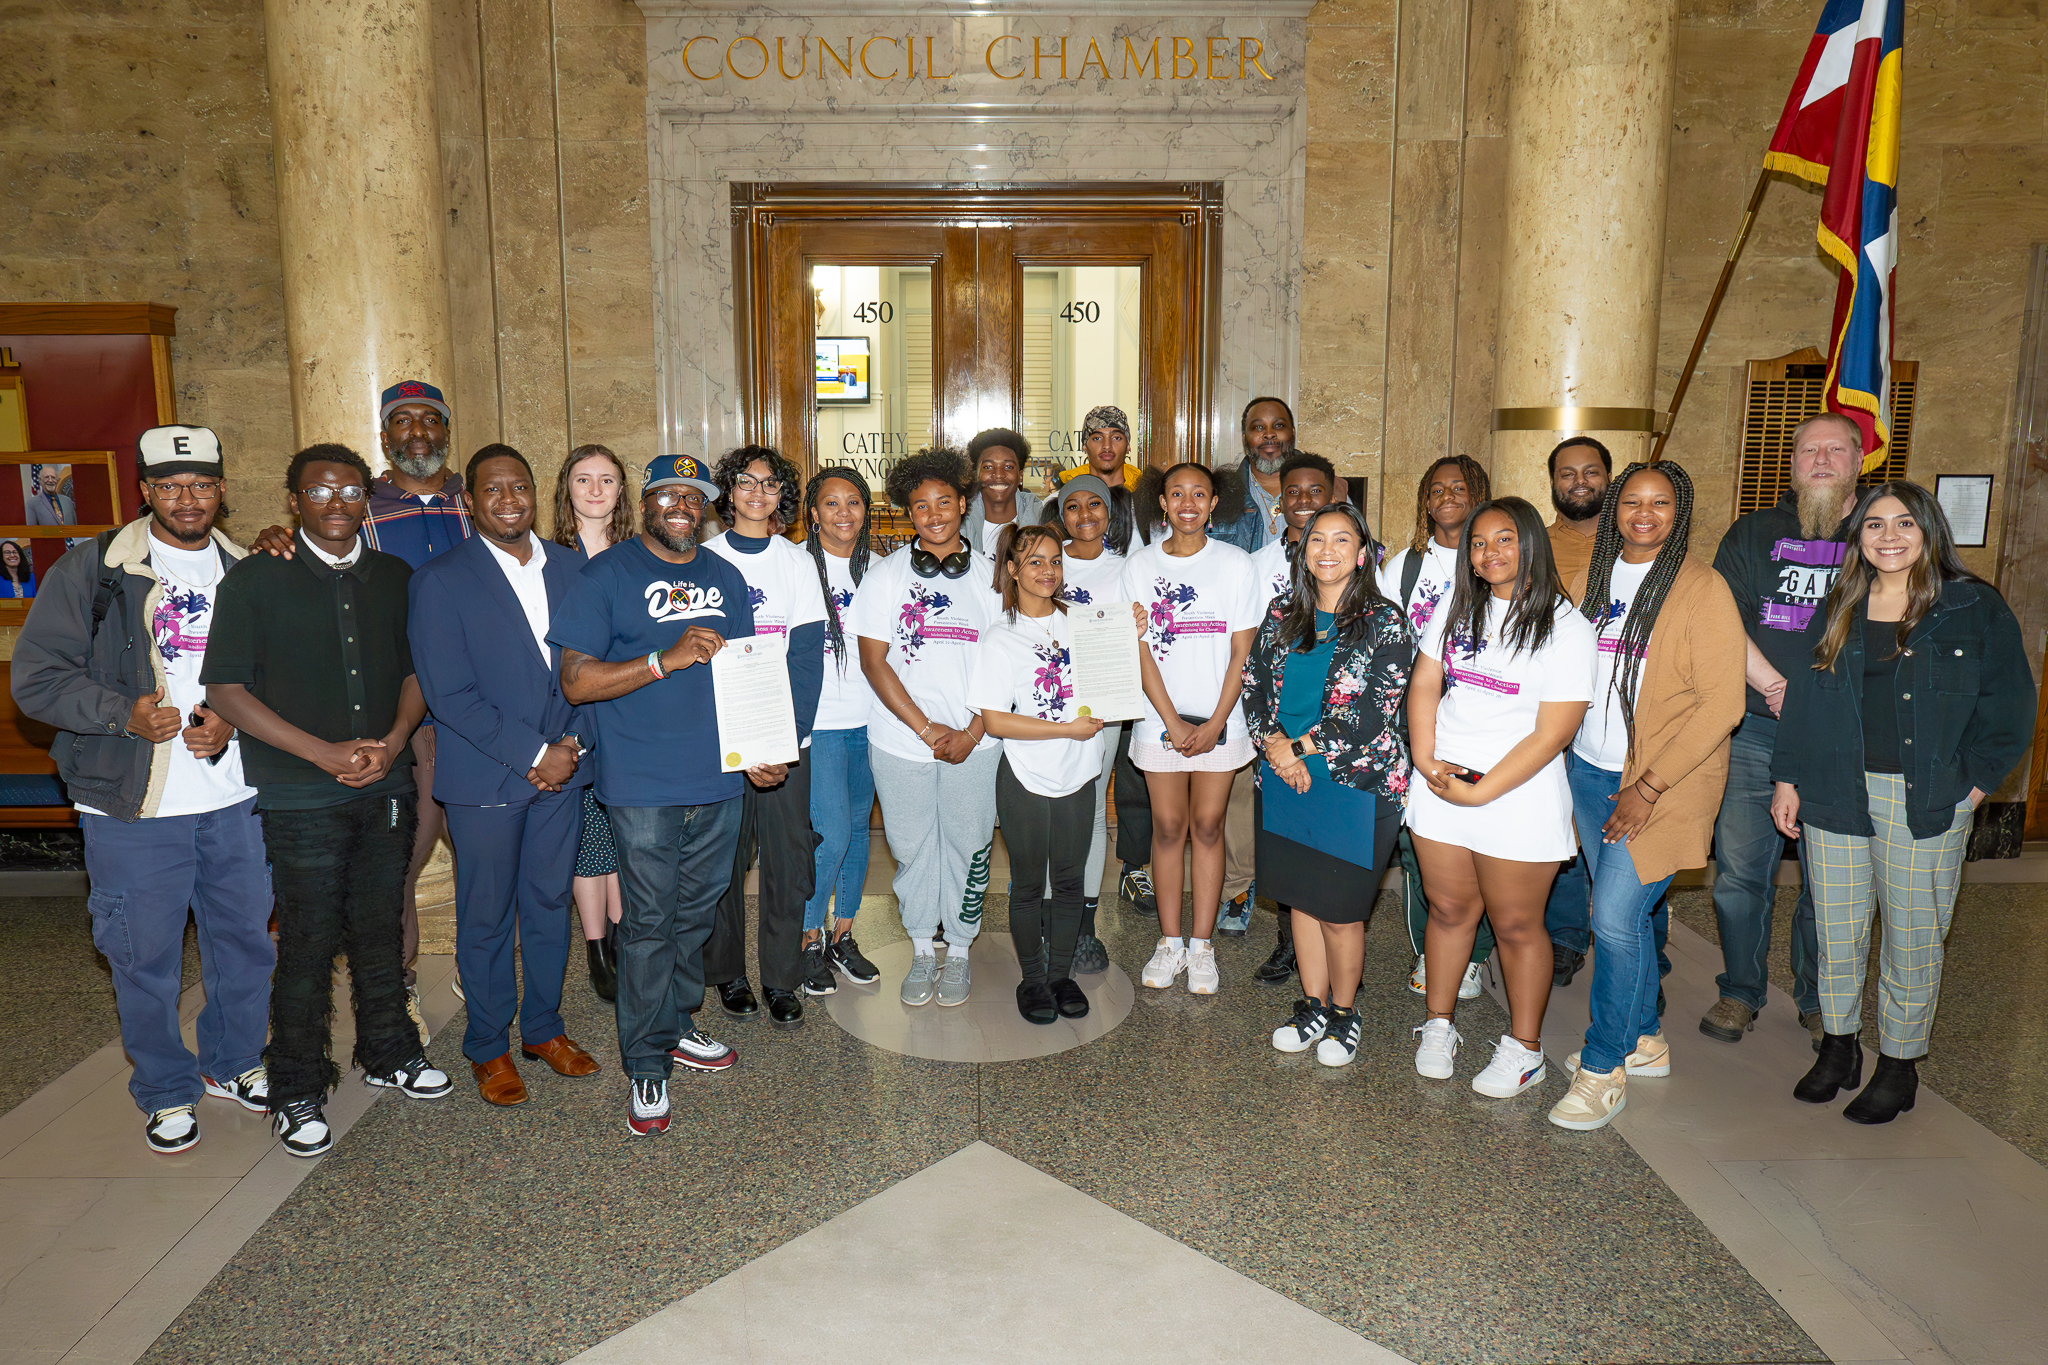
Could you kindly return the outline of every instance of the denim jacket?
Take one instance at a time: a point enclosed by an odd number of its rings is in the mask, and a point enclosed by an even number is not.
[[[1935,838],[1948,829],[1973,786],[1987,794],[1997,789],[2031,744],[2036,694],[2018,623],[1998,592],[1982,582],[1957,580],[1945,584],[1940,599],[1909,635],[1899,669],[1897,708],[1909,829],[1915,839]],[[1772,764],[1773,778],[1799,787],[1801,821],[1834,833],[1873,838],[1864,765],[1862,630],[1851,629],[1833,668],[1824,672],[1809,667],[1790,669]],[[1825,631],[1828,612],[1816,611],[1806,630],[1807,645],[1817,645]]]
[[[1404,807],[1412,765],[1400,721],[1415,653],[1415,639],[1401,610],[1384,600],[1373,607],[1361,639],[1351,646],[1340,642],[1332,653],[1321,716],[1314,731],[1317,750],[1324,756],[1333,779],[1356,789],[1375,793]],[[1279,634],[1289,597],[1272,601],[1243,667],[1241,703],[1251,735],[1258,745],[1281,728],[1278,720],[1286,652],[1279,644]]]

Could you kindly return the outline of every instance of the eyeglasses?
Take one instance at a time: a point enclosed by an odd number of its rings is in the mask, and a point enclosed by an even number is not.
[[[705,497],[701,492],[693,491],[679,493],[667,491],[658,491],[652,495],[653,504],[660,509],[667,510],[679,504],[693,510],[701,511],[705,505]]]
[[[323,485],[315,485],[299,490],[299,496],[314,507],[324,507],[338,495],[341,501],[346,504],[360,503],[366,500],[367,492],[363,487],[352,485],[339,488]]]
[[[220,495],[222,484],[216,481],[199,481],[184,485],[165,482],[153,482],[149,486],[155,495],[168,501],[176,502],[186,500],[187,494],[194,502],[209,502],[217,499]]]
[[[778,494],[784,485],[781,480],[773,477],[759,478],[746,474],[739,474],[734,481],[734,491]]]

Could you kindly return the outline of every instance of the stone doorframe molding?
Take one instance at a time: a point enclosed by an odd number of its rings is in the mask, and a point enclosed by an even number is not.
[[[889,0],[767,5],[739,0],[637,0],[647,18],[648,132],[659,418],[664,449],[699,454],[727,449],[744,441],[736,373],[730,184],[745,181],[859,181],[987,185],[1066,181],[1223,181],[1224,189],[1218,355],[1212,391],[1217,411],[1232,415],[1255,393],[1297,397],[1306,149],[1305,62],[1307,0],[1120,0],[1079,16],[1072,0],[1004,0],[997,15],[986,5]],[[1107,74],[1060,80],[1057,61],[1087,61],[1092,41]],[[869,78],[891,51],[899,61],[907,45],[913,74]],[[1167,65],[1177,52],[1207,74],[1174,81]],[[788,80],[772,67],[778,38],[785,64],[800,74]],[[1016,53],[1017,75],[1000,74],[1000,54]],[[853,39],[879,44],[864,67]],[[1034,38],[1040,70],[1025,70]]]

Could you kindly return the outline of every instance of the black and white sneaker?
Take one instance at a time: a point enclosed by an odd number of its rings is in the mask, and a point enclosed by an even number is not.
[[[798,973],[802,991],[809,996],[822,996],[836,993],[837,984],[824,943],[821,941],[803,946]]]
[[[1316,1046],[1316,1060],[1324,1066],[1339,1067],[1349,1064],[1356,1057],[1362,1033],[1362,1019],[1356,1010],[1333,1007],[1327,1014],[1327,1033]]]
[[[718,1072],[728,1069],[736,1063],[738,1055],[735,1049],[706,1035],[699,1029],[693,1026],[682,1034],[675,1048],[671,1049],[670,1056],[681,1064],[699,1071]]]
[[[1304,1051],[1317,1044],[1329,1030],[1330,1019],[1329,1008],[1316,998],[1297,1000],[1295,1014],[1272,1034],[1271,1042],[1274,1049],[1293,1054]]]
[[[184,1151],[198,1144],[201,1136],[194,1105],[186,1104],[152,1111],[145,1126],[145,1139],[151,1150],[160,1154],[171,1154]]]
[[[267,1072],[263,1066],[259,1065],[225,1081],[201,1075],[206,1095],[232,1100],[248,1110],[261,1113],[268,1111],[268,1091]]]
[[[302,1157],[316,1157],[328,1151],[333,1144],[333,1133],[324,1118],[323,1105],[318,1098],[307,1098],[287,1102],[282,1109],[272,1112],[271,1125],[281,1144],[291,1155]]]
[[[369,1074],[365,1076],[366,1084],[375,1087],[397,1089],[410,1098],[426,1100],[444,1097],[452,1091],[452,1083],[447,1074],[433,1067],[422,1053],[382,1074]]]
[[[851,932],[847,931],[832,941],[828,950],[832,967],[855,983],[866,984],[876,981],[879,977],[879,969],[863,955]]]

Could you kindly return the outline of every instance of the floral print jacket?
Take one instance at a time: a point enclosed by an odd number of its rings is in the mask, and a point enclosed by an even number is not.
[[[1415,637],[1400,609],[1384,601],[1373,608],[1362,638],[1355,646],[1338,645],[1332,656],[1320,719],[1313,733],[1335,781],[1380,795],[1404,807],[1412,768],[1401,718],[1415,653]],[[1241,702],[1250,732],[1263,753],[1263,739],[1281,729],[1278,716],[1286,656],[1278,640],[1288,598],[1275,598],[1244,664]]]

